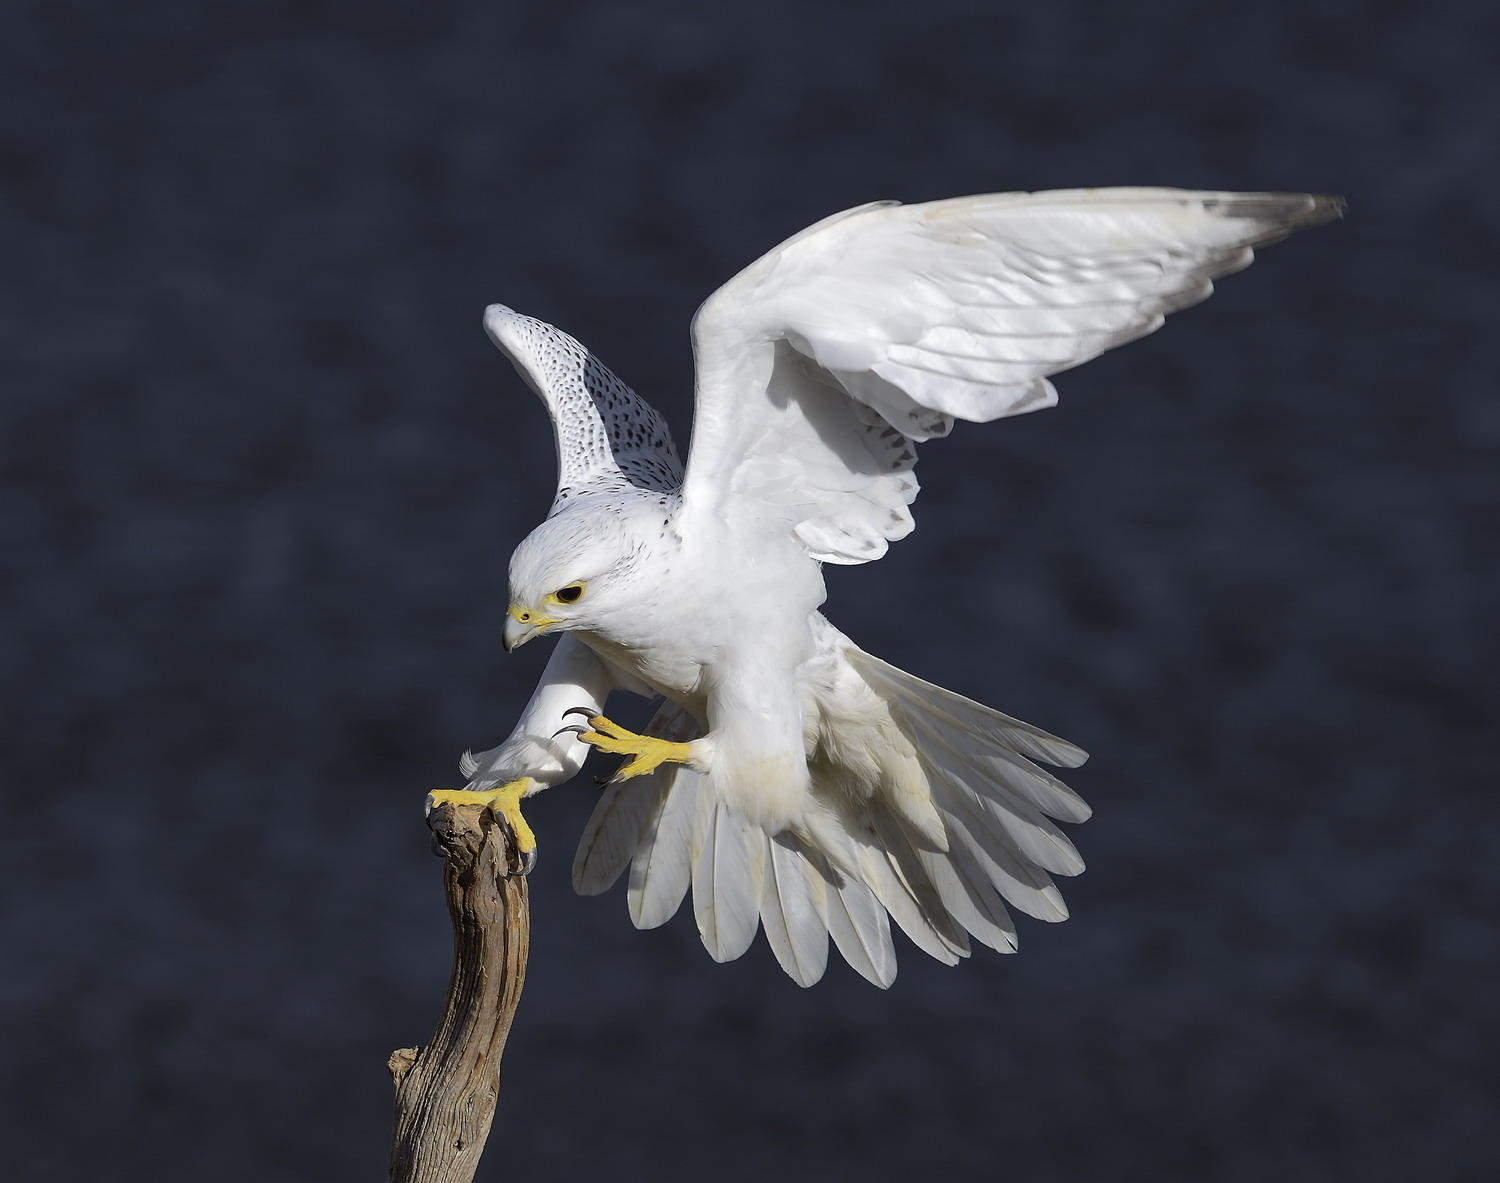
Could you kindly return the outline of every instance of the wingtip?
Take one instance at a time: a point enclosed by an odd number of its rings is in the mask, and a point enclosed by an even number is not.
[[[525,319],[506,305],[493,303],[486,306],[483,313],[482,324],[487,334],[495,344],[503,349],[507,349],[509,332],[518,320]]]
[[[1343,196],[1335,194],[1305,194],[1305,198],[1308,204],[1303,212],[1294,219],[1293,226],[1298,229],[1314,226],[1342,219],[1347,211],[1347,201]]]
[[[1347,210],[1347,199],[1341,195],[1335,194],[1315,194],[1311,195],[1315,208],[1322,212],[1322,216],[1327,219],[1342,218]]]
[[[1229,194],[1205,201],[1203,208],[1223,218],[1249,219],[1265,223],[1278,235],[1340,219],[1347,209],[1347,202],[1341,195],[1329,194],[1264,192],[1257,193]]]

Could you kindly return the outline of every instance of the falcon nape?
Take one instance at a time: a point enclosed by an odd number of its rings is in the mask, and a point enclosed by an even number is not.
[[[460,761],[469,786],[429,798],[484,803],[507,817],[528,857],[536,844],[518,809],[521,798],[572,778],[591,748],[627,756],[587,823],[572,870],[579,893],[602,893],[629,867],[628,905],[637,927],[657,927],[675,913],[691,887],[699,933],[715,960],[740,957],[761,926],[782,968],[804,986],[826,970],[829,937],[854,970],[883,988],[896,974],[888,916],[924,951],[951,965],[969,953],[971,938],[1005,953],[1017,946],[1008,904],[1045,921],[1068,915],[1052,877],[1078,875],[1084,863],[1055,823],[1086,820],[1088,805],[1038,763],[1073,768],[1086,754],[1068,742],[899,670],[862,651],[817,611],[825,598],[821,563],[868,563],[913,529],[916,445],[947,434],[956,420],[983,422],[1054,405],[1049,376],[1157,329],[1167,314],[1208,297],[1213,279],[1248,265],[1254,247],[1341,215],[1340,199],[1301,194],[1211,193],[1156,188],[983,195],[924,204],[874,203],[830,217],[782,244],[713,293],[695,316],[696,417],[685,471],[661,417],[569,335],[497,304],[485,311],[486,330],[547,407],[555,426],[560,480],[551,513],[512,555],[506,649],[551,632],[564,633],[512,735],[496,748]],[[612,723],[602,711],[616,689],[664,700],[643,736]]]

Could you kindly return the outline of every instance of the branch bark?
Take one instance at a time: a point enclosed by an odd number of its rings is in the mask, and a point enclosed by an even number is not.
[[[442,804],[428,816],[435,851],[444,858],[444,886],[454,931],[454,961],[444,1015],[427,1047],[397,1049],[388,1064],[396,1089],[396,1116],[390,1168],[390,1183],[471,1183],[488,1135],[499,1091],[501,1057],[524,983],[529,943],[529,902],[521,857],[507,826],[482,806]]]

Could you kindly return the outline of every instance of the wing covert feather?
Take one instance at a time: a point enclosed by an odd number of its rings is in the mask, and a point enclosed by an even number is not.
[[[696,416],[682,498],[685,516],[750,514],[793,531],[814,558],[839,563],[869,562],[912,529],[915,444],[947,433],[955,419],[982,422],[1052,406],[1057,396],[1047,377],[1158,329],[1168,313],[1208,297],[1213,279],[1248,265],[1254,247],[1341,214],[1340,199],[1303,194],[1235,194],[1162,189],[1100,189],[976,196],[909,206],[877,202],[824,220],[765,255],[710,296],[693,321],[697,369]]]

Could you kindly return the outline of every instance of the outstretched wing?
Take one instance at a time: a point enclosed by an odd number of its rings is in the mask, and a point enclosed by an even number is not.
[[[1157,329],[1168,313],[1208,297],[1213,279],[1248,265],[1254,247],[1341,214],[1339,199],[1301,194],[1232,194],[1163,189],[1100,189],[977,196],[909,206],[880,202],[835,215],[785,242],[717,290],[698,311],[692,330],[697,367],[696,414],[683,497],[684,515],[749,516],[793,530],[813,558],[836,563],[870,562],[913,528],[915,444],[948,433],[954,420],[985,421],[1051,406],[1057,397],[1047,377]]]
[[[508,356],[529,387],[541,398],[553,422],[558,460],[558,488],[550,514],[554,514],[571,499],[596,492],[618,492],[632,487],[674,493],[681,484],[682,469],[667,426],[661,416],[574,338],[548,324],[497,304],[487,307],[483,323],[493,342]]]

